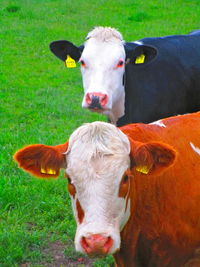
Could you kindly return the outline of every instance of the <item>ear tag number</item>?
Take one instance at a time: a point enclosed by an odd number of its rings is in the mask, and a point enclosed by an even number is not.
[[[65,64],[67,68],[75,68],[76,67],[76,63],[74,59],[72,59],[68,54],[66,61],[65,59]]]
[[[148,174],[149,172],[149,170],[147,166],[137,166],[136,169],[136,171],[140,172],[144,174]]]
[[[136,64],[140,64],[144,63],[145,59],[145,56],[146,55],[142,54],[136,58],[135,63]]]
[[[55,175],[56,173],[56,171],[52,169],[48,169],[46,170],[42,168],[41,169],[41,173],[46,174],[50,174]]]

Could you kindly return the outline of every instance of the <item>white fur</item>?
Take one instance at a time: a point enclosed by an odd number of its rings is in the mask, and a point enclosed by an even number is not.
[[[86,66],[81,68],[82,77],[83,81],[84,93],[85,93],[81,107],[88,108],[88,104],[86,102],[86,93],[100,93],[108,95],[108,102],[101,113],[108,115],[111,122],[115,124],[119,117],[124,116],[124,107],[125,95],[123,83],[123,75],[125,70],[125,66],[117,68],[117,63],[121,60],[125,61],[125,55],[124,42],[121,34],[116,30],[112,28],[108,27],[97,27],[87,35],[87,40],[85,43],[84,49],[81,56],[81,60],[85,62]]]
[[[91,39],[89,38],[94,38],[98,40],[98,41],[107,42],[111,40],[118,40],[123,41],[123,38],[120,32],[119,32],[115,29],[111,27],[106,27],[98,26],[100,27],[96,27],[90,32],[89,32],[86,38],[86,40]]]
[[[67,167],[66,171],[70,177],[76,189],[76,199],[78,199],[84,212],[84,218],[81,224],[78,223],[76,211],[74,211],[77,223],[77,229],[75,239],[75,246],[78,251],[84,252],[80,243],[82,236],[86,237],[92,234],[101,234],[108,237],[109,236],[114,240],[113,245],[109,253],[114,253],[120,246],[120,232],[128,220],[130,215],[130,200],[119,197],[119,186],[124,173],[130,166],[130,160],[129,156],[130,150],[130,144],[126,135],[121,132],[118,128],[111,124],[100,122],[95,122],[81,126],[70,136],[68,150],[66,153]],[[73,207],[75,210],[75,203]]]
[[[157,125],[157,126],[166,128],[166,125],[161,121],[163,120],[159,120],[157,121],[156,121],[152,123],[149,124],[153,125]]]
[[[143,42],[141,41],[134,41],[132,42],[139,45],[143,45]]]
[[[131,208],[130,199],[128,198],[124,200],[124,209],[123,213],[121,213],[123,217],[122,217],[120,226],[120,230],[121,232],[128,221],[129,218],[131,214]]]
[[[190,145],[195,152],[199,155],[200,155],[200,148],[197,147],[191,142],[190,141]]]

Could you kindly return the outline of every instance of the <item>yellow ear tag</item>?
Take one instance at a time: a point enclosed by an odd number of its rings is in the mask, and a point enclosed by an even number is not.
[[[55,175],[56,173],[56,171],[52,169],[48,169],[46,170],[42,168],[41,169],[41,173],[46,174],[50,174]]]
[[[136,169],[136,171],[140,172],[144,174],[148,174],[149,172],[149,170],[147,166],[137,166]]]
[[[68,54],[66,61],[65,59],[65,64],[67,68],[75,68],[76,67],[76,63],[74,59],[72,59]]]
[[[140,64],[144,63],[145,59],[145,56],[146,55],[142,54],[136,58],[135,63],[136,64]]]

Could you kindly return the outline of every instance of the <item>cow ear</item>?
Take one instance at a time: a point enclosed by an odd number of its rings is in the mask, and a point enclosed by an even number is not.
[[[56,177],[60,174],[60,169],[66,167],[66,159],[64,153],[67,149],[68,145],[68,143],[64,143],[66,144],[56,146],[36,145],[31,145],[23,148],[18,151],[14,154],[14,160],[18,163],[19,167],[24,169],[24,170],[37,177],[43,178],[50,177]]]
[[[142,143],[137,142],[137,144],[133,143],[131,143],[131,151],[130,155],[131,159],[131,168],[143,174],[155,174],[157,175],[161,173],[174,164],[176,157],[176,151],[170,146],[166,144],[158,142]]]
[[[156,58],[157,54],[157,50],[155,47],[146,45],[139,45],[131,49],[130,44],[129,47],[128,45],[126,50],[126,46],[126,44],[125,47],[126,55],[127,59],[127,63],[128,61],[129,63],[137,66],[142,65],[149,63],[154,59]]]
[[[82,52],[84,48],[84,46],[83,45],[79,47],[76,46],[72,43],[68,41],[62,40],[57,40],[59,41],[55,41],[49,44],[51,45],[49,46],[52,53],[59,58],[64,61],[68,58],[66,57],[69,56],[76,61],[78,61],[80,58]]]

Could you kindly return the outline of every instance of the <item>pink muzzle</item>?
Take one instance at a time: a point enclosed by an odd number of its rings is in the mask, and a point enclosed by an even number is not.
[[[95,234],[87,237],[82,237],[81,241],[81,245],[83,249],[85,252],[86,253],[93,256],[98,255],[104,255],[108,254],[109,251],[113,245],[113,241],[111,237],[104,237],[103,235],[99,234]]]

